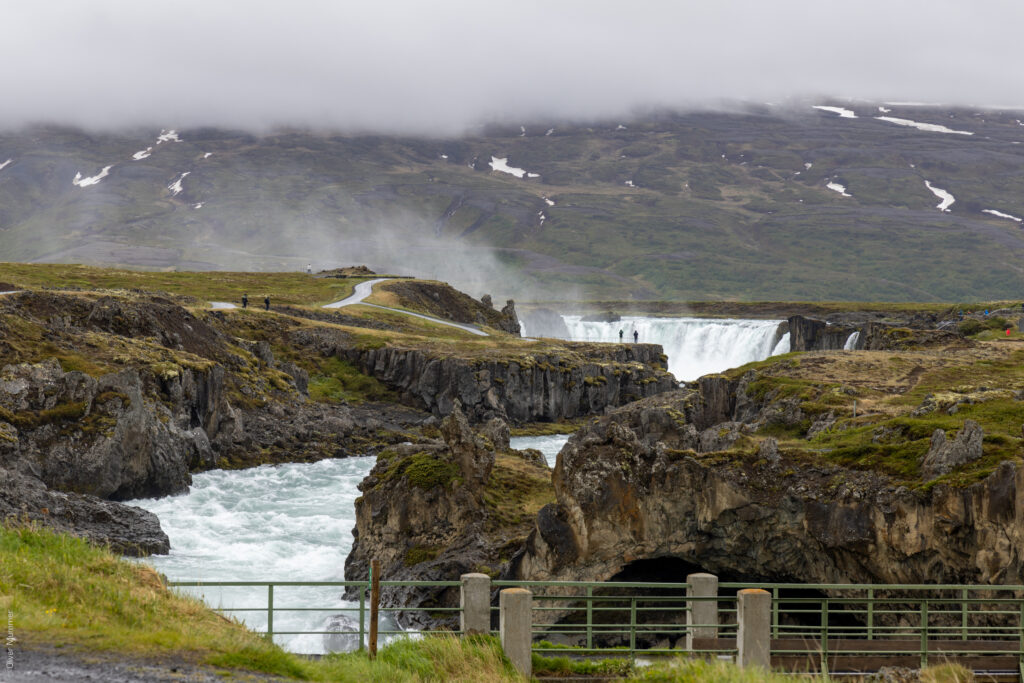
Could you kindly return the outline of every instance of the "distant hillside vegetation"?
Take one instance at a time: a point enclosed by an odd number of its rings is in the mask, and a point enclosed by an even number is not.
[[[473,293],[542,298],[942,301],[1016,298],[1024,289],[1024,232],[1024,113],[858,103],[817,110],[814,102],[797,107],[652,115],[642,119],[583,124],[528,122],[455,140],[281,131],[263,136],[213,129],[103,133],[48,127],[0,134],[0,252],[4,260],[109,263],[155,267],[301,270],[353,263],[451,281]]]

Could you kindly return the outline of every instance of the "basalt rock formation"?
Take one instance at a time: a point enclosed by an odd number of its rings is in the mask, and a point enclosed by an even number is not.
[[[163,532],[155,515],[140,508],[100,499],[93,496],[59,491],[50,489],[39,479],[31,475],[0,467],[0,521],[17,524],[26,522],[42,524],[55,530],[82,537],[99,544],[109,544],[114,551],[131,556],[168,553],[170,546],[167,535]]]
[[[380,453],[375,467],[359,487],[362,495],[356,502],[355,542],[345,565],[346,580],[366,580],[371,558],[380,560],[384,580],[450,580],[468,572],[484,572],[496,576],[504,571],[514,552],[521,549],[540,501],[550,500],[550,471],[539,454],[497,448],[491,440],[473,432],[457,401],[450,415],[443,420],[440,429],[443,441],[395,446]],[[459,590],[416,587],[386,587],[382,589],[382,605],[405,607],[457,607]],[[419,610],[397,613],[402,626],[454,624],[450,618],[436,618]],[[486,431],[502,433],[493,423]]]
[[[542,353],[503,358],[473,358],[436,354],[418,349],[387,347],[376,349],[337,349],[346,359],[386,384],[401,391],[404,399],[441,417],[450,413],[456,400],[460,401],[471,421],[479,422],[498,417],[509,422],[554,421],[601,413],[608,408],[673,389],[677,386],[673,376],[663,370],[664,357],[660,346],[651,344],[617,345],[597,345],[575,344],[577,352],[564,354]]]
[[[190,469],[211,467],[216,460],[203,424],[213,427],[209,399],[222,393],[224,373],[188,371],[161,379],[170,394],[176,395],[179,421],[170,407],[145,395],[140,375],[131,369],[94,378],[80,372],[64,372],[55,358],[38,364],[7,365],[0,373],[0,425],[4,425],[0,444],[0,464],[9,466],[21,462],[49,486],[110,499],[125,499],[174,493],[188,489]],[[198,424],[190,429],[187,422],[193,418]]]
[[[557,502],[543,507],[523,552],[515,560],[509,574],[519,579],[606,581],[629,570],[636,562],[673,560],[732,579],[821,583],[1021,583],[1024,579],[1024,469],[1012,461],[1002,462],[975,483],[964,486],[944,482],[913,490],[879,471],[852,468],[779,446],[775,439],[755,439],[757,426],[788,411],[778,407],[781,396],[746,396],[743,386],[722,380],[700,388],[658,396],[626,406],[580,428],[559,455],[553,478]],[[730,412],[732,418],[745,414],[744,422],[712,425],[708,429],[739,433],[740,444],[704,444],[699,426]],[[966,449],[982,444],[977,425],[965,425],[956,443]],[[791,423],[802,430],[806,418]],[[748,389],[758,380],[746,376]],[[944,437],[938,447],[949,447]]]
[[[853,350],[903,350],[947,345],[963,341],[962,336],[955,329],[936,329],[936,318],[919,316],[898,322],[884,322],[869,320],[862,323],[851,323],[847,315],[840,321],[832,323],[823,320],[798,315],[789,317],[785,324],[790,334],[791,351],[842,350],[853,333],[858,333]]]

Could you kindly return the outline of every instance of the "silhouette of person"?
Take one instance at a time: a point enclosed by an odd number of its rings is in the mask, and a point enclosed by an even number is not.
[[[638,332],[639,331],[635,330],[633,331],[634,343],[638,343]]]
[[[243,309],[247,308],[248,302],[247,292],[246,294],[243,294],[241,301]]]
[[[269,311],[270,306],[270,302],[269,295],[266,295],[264,299],[265,310]]]
[[[623,337],[624,333],[623,329],[620,329],[618,335],[619,333],[620,344],[623,340]]]

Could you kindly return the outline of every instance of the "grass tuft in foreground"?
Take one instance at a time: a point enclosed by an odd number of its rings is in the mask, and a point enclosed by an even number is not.
[[[11,611],[17,636],[25,645],[42,644],[66,646],[72,649],[118,653],[130,658],[173,658],[187,663],[229,669],[243,669],[303,680],[334,681],[519,681],[496,639],[489,637],[460,639],[445,635],[396,642],[382,649],[376,661],[370,663],[365,653],[335,654],[314,662],[287,652],[240,624],[216,613],[197,600],[167,591],[160,576],[151,568],[131,562],[77,538],[29,526],[0,526],[0,607]]]

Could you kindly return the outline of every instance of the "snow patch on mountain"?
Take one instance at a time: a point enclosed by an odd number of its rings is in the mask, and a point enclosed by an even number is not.
[[[132,160],[141,160],[146,158],[150,156],[153,148],[151,146],[143,150],[137,152],[132,155]]]
[[[98,184],[102,179],[108,176],[112,165],[108,165],[101,170],[99,174],[89,177],[83,177],[81,173],[78,172],[72,182],[73,185],[80,187],[85,187]]]
[[[854,111],[840,107],[820,105],[812,105],[813,108],[823,111],[830,112],[836,114],[841,118],[849,118],[853,119],[858,118]]]
[[[981,212],[990,214],[998,217],[1007,219],[1012,220],[1019,223],[1024,222],[1024,219],[997,210],[991,209],[985,209]]]
[[[162,129],[160,134],[157,139],[157,145],[158,145],[164,142],[181,142],[180,138],[175,130],[168,130]]]
[[[919,122],[907,119],[885,116],[873,117],[878,120],[887,122],[902,126],[913,127],[923,131],[965,135],[974,135],[974,133],[969,131],[955,130],[942,125]]]
[[[929,181],[925,180],[925,186],[937,197],[941,199],[940,203],[935,207],[944,212],[949,212],[949,207],[956,201],[952,194],[943,189],[932,186]]]
[[[835,182],[828,182],[826,185],[827,188],[839,193],[840,194],[845,197],[850,197],[853,195],[846,193],[846,187],[839,183]]]
[[[492,156],[489,164],[492,170],[509,174],[519,178],[527,177],[532,178],[540,177],[539,174],[528,172],[522,168],[512,167],[508,165],[508,157],[500,158]]]
[[[8,165],[12,163],[13,160],[9,158],[10,159],[8,159],[2,163],[0,163],[0,170],[1,170]]]
[[[183,191],[182,182],[186,176],[190,175],[190,172],[183,172],[174,182],[166,187],[171,191],[173,197],[177,195]]]

